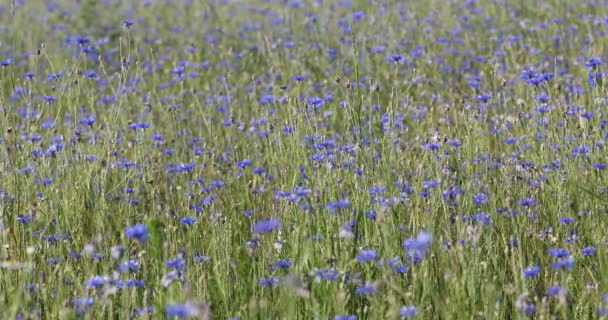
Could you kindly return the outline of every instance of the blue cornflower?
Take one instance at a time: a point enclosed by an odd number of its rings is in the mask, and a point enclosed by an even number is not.
[[[359,287],[355,289],[355,294],[358,295],[371,295],[376,293],[377,291],[377,286],[372,284],[367,284],[367,283],[363,286]]]
[[[344,209],[349,207],[350,206],[350,202],[349,199],[340,199],[340,200],[328,202],[326,206],[329,210],[332,213],[336,213],[334,212],[338,209]]]
[[[398,54],[394,54],[390,56],[389,57],[389,61],[396,63],[402,60],[403,58],[403,56]]]
[[[187,304],[170,304],[165,306],[165,312],[166,316],[171,318],[175,317],[180,318],[186,318],[194,315],[196,312],[195,308],[189,303],[185,303]]]
[[[334,320],[356,320],[359,318],[355,315],[335,315]]]
[[[568,258],[561,259],[553,263],[552,266],[555,269],[571,269],[575,267],[575,261],[574,257],[570,256],[566,257]]]
[[[549,286],[546,293],[547,296],[555,296],[567,290],[563,287],[559,286]]]
[[[323,269],[319,269],[315,271],[315,275],[319,278],[324,280],[331,281],[337,280],[341,276],[341,272],[334,268],[330,269],[325,268]]]
[[[590,256],[594,254],[598,250],[593,246],[589,246],[582,249],[581,250],[581,254],[584,256]]]
[[[89,307],[93,305],[95,301],[93,297],[82,297],[77,299],[72,303],[75,305],[77,314],[80,315],[88,311]]]
[[[122,21],[124,27],[125,26],[127,28],[131,27],[134,23],[135,22],[131,19],[126,19]]]
[[[527,316],[532,316],[536,311],[536,306],[537,305],[530,303],[525,306],[524,312],[526,315]]]
[[[79,45],[82,46],[87,44],[90,43],[90,39],[86,37],[77,36],[74,42]]]
[[[278,261],[275,264],[276,267],[282,269],[286,269],[292,266],[293,264],[293,260],[289,259],[282,259]]]
[[[534,206],[535,204],[535,198],[533,197],[527,197],[529,198],[525,198],[518,201],[518,204],[523,207],[527,207]]]
[[[41,99],[46,102],[48,103],[52,103],[58,100],[57,99],[56,97],[51,95],[46,95],[48,96],[42,96]]]
[[[534,277],[539,274],[540,271],[540,267],[536,265],[535,266],[531,266],[526,268],[523,270],[523,274],[526,278],[530,278]]]
[[[266,173],[266,169],[265,168],[257,167],[259,168],[255,168],[251,171],[255,174],[261,175],[262,174]]]
[[[244,159],[244,160],[237,162],[236,165],[237,167],[242,168],[248,167],[252,165],[252,161],[248,159]]]
[[[488,93],[484,94],[482,94],[477,96],[476,99],[477,102],[486,103],[491,99],[492,95]]]
[[[408,250],[408,257],[415,261],[422,259],[427,253],[430,247],[432,239],[432,234],[426,231],[422,231],[416,238],[409,238],[403,242],[403,247]]]
[[[127,237],[131,238],[135,238],[139,240],[140,241],[146,241],[148,237],[148,229],[146,225],[141,223],[133,226],[128,226],[125,230]]]
[[[551,249],[547,252],[551,255],[557,258],[561,258],[566,257],[570,255],[570,251],[566,249],[562,248],[553,248],[555,249]]]
[[[363,251],[359,253],[356,257],[356,260],[363,263],[375,260],[377,258],[377,254],[375,250],[363,250]]]
[[[585,63],[585,66],[592,69],[596,69],[598,66],[602,64],[602,62],[599,58],[595,57],[594,57]]]
[[[549,99],[549,95],[546,93],[541,93],[536,96],[536,100],[541,103],[547,103]]]
[[[30,216],[19,214],[16,220],[17,220],[17,222],[25,224],[29,223],[34,220],[33,216]]]
[[[486,204],[488,203],[487,196],[483,193],[475,193],[477,194],[473,195],[473,200],[476,205],[481,205]]]
[[[400,310],[400,316],[403,318],[412,318],[416,316],[418,312],[416,307],[412,305],[407,305],[409,306],[403,306]]]
[[[184,217],[180,219],[180,224],[186,225],[190,225],[196,222],[197,221],[196,217],[195,217],[187,216],[189,217]]]
[[[166,262],[166,266],[169,268],[172,268],[177,270],[181,270],[184,266],[186,263],[186,262],[183,258],[177,257],[178,258],[171,259]]]
[[[274,287],[278,285],[280,283],[280,279],[277,277],[270,277],[266,278],[262,277],[259,281],[259,285],[264,288],[269,287]]]
[[[572,217],[560,217],[559,220],[560,223],[568,225],[573,223],[574,222],[574,218]]]
[[[268,219],[258,220],[253,227],[253,233],[268,233],[276,230],[280,228],[281,224],[279,220],[270,218],[272,219]]]
[[[366,217],[369,219],[374,220],[376,219],[378,215],[377,214],[375,210],[371,209],[366,212]]]
[[[88,280],[86,284],[88,286],[86,287],[98,288],[102,286],[105,282],[105,281],[104,277],[97,275]]]
[[[89,70],[84,73],[84,76],[88,78],[97,78],[97,72],[93,70]]]
[[[118,271],[122,273],[124,272],[131,271],[131,272],[138,271],[140,267],[140,263],[139,260],[127,260],[129,261],[122,262],[118,267]]]

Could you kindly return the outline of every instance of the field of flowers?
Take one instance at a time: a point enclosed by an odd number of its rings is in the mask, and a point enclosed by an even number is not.
[[[517,0],[130,0],[31,1],[9,0],[0,9],[0,319],[493,319],[587,319],[608,317],[608,89],[603,71],[608,60],[608,8],[605,1]]]

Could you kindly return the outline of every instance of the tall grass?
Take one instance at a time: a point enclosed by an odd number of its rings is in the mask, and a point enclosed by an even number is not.
[[[533,318],[587,319],[608,316],[606,236],[606,91],[602,61],[606,60],[607,10],[601,1],[578,2],[556,1],[147,1],[18,1],[1,9],[0,58],[0,243],[0,319],[30,319],[151,319],[176,317],[262,319],[514,319]]]

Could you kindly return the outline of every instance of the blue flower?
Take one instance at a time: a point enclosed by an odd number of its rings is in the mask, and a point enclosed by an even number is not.
[[[146,225],[141,223],[133,226],[128,226],[125,230],[127,237],[132,238],[138,239],[140,241],[146,241],[148,237],[148,229]]]
[[[118,267],[118,271],[122,273],[124,272],[131,271],[131,272],[138,271],[140,267],[140,263],[139,260],[127,260],[129,261],[122,262]]]
[[[552,264],[552,267],[555,269],[571,269],[575,267],[575,261],[574,257],[570,256],[566,257],[568,258],[560,259]]]
[[[355,290],[355,294],[358,295],[372,295],[376,293],[377,292],[377,288],[376,285],[366,283],[364,286],[357,287]]]
[[[270,277],[266,278],[262,277],[259,281],[259,285],[264,288],[269,287],[274,287],[278,285],[280,283],[280,279],[277,277]]]
[[[409,238],[403,242],[403,247],[408,250],[408,257],[415,261],[423,258],[427,253],[430,247],[432,239],[432,234],[426,231],[422,231],[416,238]]]
[[[394,54],[390,56],[389,57],[389,61],[396,63],[402,60],[403,58],[403,56],[398,54]]]
[[[166,263],[166,266],[170,268],[173,268],[177,270],[181,270],[185,264],[186,262],[183,258],[177,257],[178,258],[168,260]]]
[[[165,306],[165,312],[166,316],[171,318],[175,317],[180,318],[185,318],[193,316],[196,312],[195,308],[189,303],[185,303],[187,304],[170,304]]]
[[[535,198],[533,197],[528,197],[530,198],[525,198],[518,201],[518,204],[523,207],[527,207],[534,206],[535,204]]]
[[[341,277],[341,272],[334,268],[330,269],[325,268],[323,269],[317,269],[314,273],[318,278],[329,281],[334,281]]]
[[[598,250],[593,246],[589,246],[582,249],[581,250],[581,254],[584,256],[590,256],[594,254]]]
[[[33,216],[28,216],[20,214],[19,214],[17,218],[17,222],[25,224],[29,223],[34,220]]]
[[[483,193],[477,193],[473,196],[473,200],[475,204],[479,206],[480,205],[486,204],[488,203],[487,196]]]
[[[105,282],[105,281],[104,277],[97,275],[88,280],[86,284],[88,286],[86,287],[98,288],[102,286]]]
[[[95,301],[93,297],[83,297],[76,299],[73,303],[75,306],[77,315],[81,315],[87,312],[94,303]]]
[[[355,315],[335,315],[334,320],[356,320],[359,318]]]
[[[566,291],[567,290],[563,287],[559,286],[550,286],[547,290],[546,295],[549,296],[553,296],[558,295]]]
[[[125,26],[127,28],[131,27],[134,23],[135,22],[131,19],[126,19],[122,21],[124,27]]]
[[[412,305],[406,305],[408,306],[403,306],[400,310],[400,316],[403,318],[412,318],[416,316],[418,312],[416,307]]]
[[[242,168],[248,167],[252,165],[252,161],[248,159],[244,159],[244,160],[237,162],[236,165],[237,167]]]
[[[561,258],[566,257],[570,255],[570,251],[566,249],[562,248],[555,248],[553,249],[549,249],[548,253],[553,256],[557,258]]]
[[[528,304],[527,304],[524,310],[524,313],[527,315],[525,316],[530,316],[534,314],[536,311],[536,305],[531,303],[530,303]]]
[[[264,219],[256,222],[253,228],[253,233],[268,233],[276,230],[280,228],[281,226],[281,222],[276,219]]]
[[[363,250],[363,251],[359,253],[356,257],[356,260],[363,263],[375,260],[377,258],[377,254],[375,250]]]
[[[592,69],[596,69],[598,66],[602,64],[602,62],[599,58],[595,57],[594,57],[585,63],[585,66]]]
[[[278,261],[275,264],[276,267],[282,269],[286,269],[292,266],[293,264],[293,260],[289,259],[282,259]]]
[[[187,217],[184,217],[180,219],[180,224],[186,225],[190,225],[196,222],[197,221],[196,217],[192,217],[191,216]]]
[[[350,202],[349,199],[340,199],[340,200],[328,202],[326,206],[329,210],[331,213],[335,213],[336,210],[340,209],[344,209],[349,207],[350,206]]]
[[[523,271],[523,275],[527,278],[536,277],[534,276],[538,275],[540,271],[540,267],[538,266],[532,266],[525,268]]]

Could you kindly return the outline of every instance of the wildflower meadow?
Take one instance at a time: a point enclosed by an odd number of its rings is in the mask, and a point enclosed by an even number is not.
[[[6,0],[0,4],[0,319],[565,319],[608,319],[608,84],[604,85],[608,60],[608,2],[599,0],[82,0]]]

